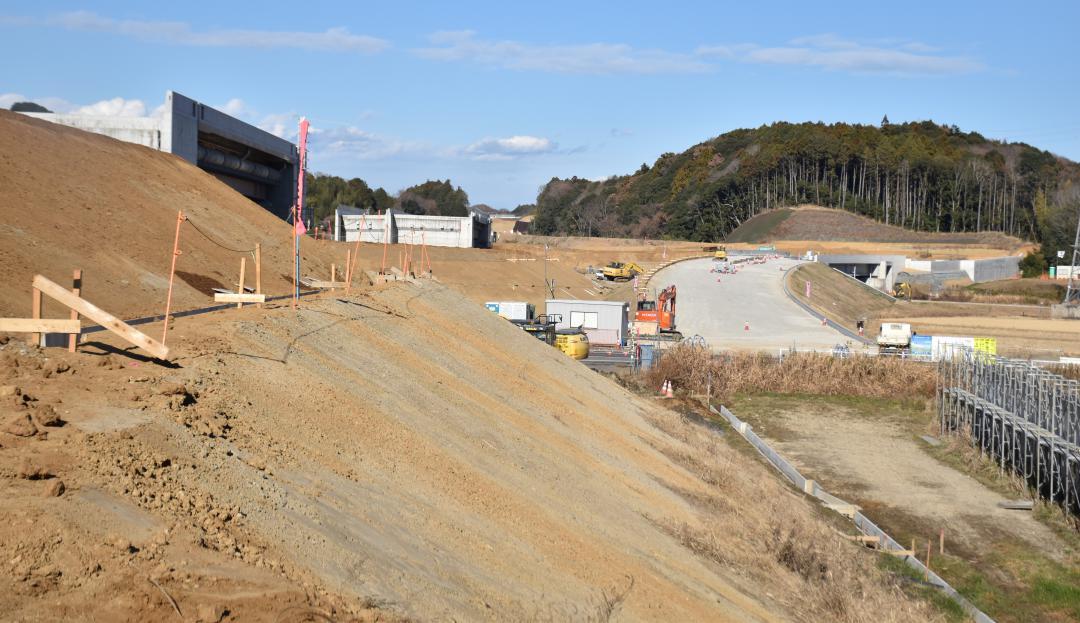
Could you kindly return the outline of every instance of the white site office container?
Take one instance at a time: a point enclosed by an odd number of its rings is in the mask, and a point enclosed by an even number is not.
[[[531,320],[535,315],[535,306],[529,303],[520,301],[501,301],[497,302],[485,302],[487,309],[509,320]]]
[[[566,300],[546,300],[546,312],[549,316],[553,315],[562,316],[556,324],[556,329],[575,328],[580,327],[587,335],[591,344],[614,345],[624,345],[628,335],[628,325],[629,303],[620,301]]]

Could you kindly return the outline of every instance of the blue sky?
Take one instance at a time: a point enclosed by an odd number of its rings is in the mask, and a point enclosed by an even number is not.
[[[468,191],[471,201],[508,209],[534,200],[538,189],[553,176],[599,178],[630,172],[666,151],[679,151],[725,131],[783,120],[876,123],[887,113],[893,122],[932,119],[1002,139],[1025,142],[1080,161],[1080,39],[1074,34],[1080,11],[1078,2],[709,2],[529,3],[193,2],[175,3],[90,2],[4,3],[0,9],[0,105],[31,98],[59,111],[105,114],[153,114],[171,88],[292,139],[300,114],[314,124],[310,169],[364,180],[393,192],[427,179],[451,179]]]

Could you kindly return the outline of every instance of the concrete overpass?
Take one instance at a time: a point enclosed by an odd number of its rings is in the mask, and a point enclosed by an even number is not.
[[[166,95],[164,113],[159,117],[120,117],[41,113],[22,113],[33,117],[108,136],[176,155],[201,168],[250,199],[283,219],[288,217],[296,195],[298,149],[293,143],[181,94],[170,91]]]

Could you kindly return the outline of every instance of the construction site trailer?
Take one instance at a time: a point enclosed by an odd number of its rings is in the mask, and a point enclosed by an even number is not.
[[[592,344],[623,346],[628,336],[629,302],[619,301],[562,300],[552,299],[546,301],[546,313],[550,316],[562,317],[556,322],[556,329],[581,328],[586,334]]]
[[[535,308],[532,304],[521,301],[501,301],[497,302],[485,302],[487,309],[509,320],[532,320],[535,316]]]

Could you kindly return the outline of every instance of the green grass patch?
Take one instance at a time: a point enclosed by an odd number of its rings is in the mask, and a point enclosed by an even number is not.
[[[742,243],[760,243],[768,241],[769,236],[778,225],[791,216],[792,210],[788,208],[782,208],[769,211],[754,217],[740,225],[725,237],[725,242]]]
[[[899,557],[884,555],[879,558],[879,567],[897,580],[903,591],[910,597],[926,601],[933,605],[951,623],[961,623],[970,619],[961,605],[940,590],[923,582],[923,577],[918,571],[907,564]]]

